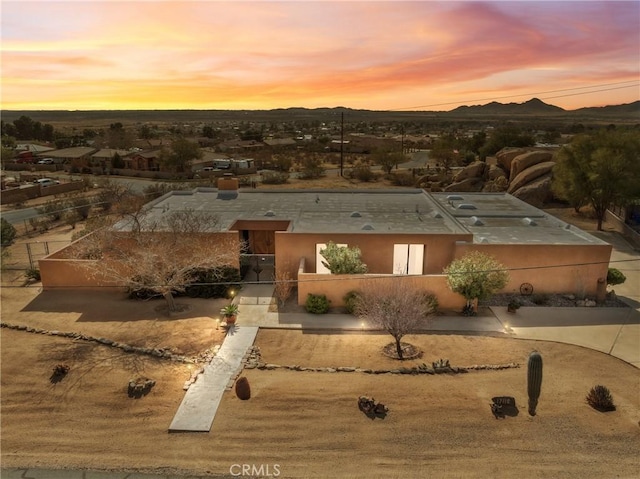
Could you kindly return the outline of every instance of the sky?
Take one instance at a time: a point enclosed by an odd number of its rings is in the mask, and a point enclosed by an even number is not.
[[[566,109],[627,103],[640,100],[640,1],[492,1],[281,1],[94,1],[1,0],[1,107],[8,110],[249,109],[344,107],[375,110],[413,110],[446,111],[461,105],[485,104],[492,101],[521,103],[535,97]]]

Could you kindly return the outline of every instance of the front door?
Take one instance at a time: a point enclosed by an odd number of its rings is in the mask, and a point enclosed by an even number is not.
[[[275,231],[271,230],[251,230],[249,233],[249,247],[252,254],[275,254]]]

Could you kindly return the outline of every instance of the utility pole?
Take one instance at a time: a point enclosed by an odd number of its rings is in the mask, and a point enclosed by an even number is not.
[[[342,178],[343,174],[343,170],[344,150],[344,112],[341,112],[341,131],[340,152],[340,175]]]

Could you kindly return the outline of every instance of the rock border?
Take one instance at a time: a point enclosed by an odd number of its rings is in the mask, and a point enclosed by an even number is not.
[[[74,332],[66,332],[54,330],[48,330],[22,325],[17,325],[1,322],[0,327],[10,329],[36,334],[41,334],[51,336],[66,337],[75,340],[79,340],[97,343],[106,346],[120,349],[124,352],[145,355],[178,362],[190,364],[196,364],[210,361],[215,355],[219,349],[219,345],[215,346],[196,357],[188,357],[172,353],[170,349],[166,348],[147,348],[134,346],[101,337],[96,337]]]
[[[259,346],[252,346],[243,360],[245,369],[273,370],[280,369],[284,369],[294,371],[302,371],[336,373],[347,373],[352,372],[368,374],[407,374],[412,375],[427,374],[431,375],[442,374],[462,374],[470,371],[493,370],[502,370],[507,369],[520,368],[519,363],[495,364],[484,364],[461,367],[451,366],[435,367],[430,367],[424,363],[420,365],[411,367],[404,367],[389,369],[377,369],[361,368],[352,366],[346,367],[305,367],[298,365],[281,365],[262,361]]]

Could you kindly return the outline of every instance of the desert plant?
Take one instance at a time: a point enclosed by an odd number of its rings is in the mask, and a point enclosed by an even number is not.
[[[361,261],[361,252],[359,248],[355,246],[351,247],[345,246],[340,246],[330,241],[325,248],[320,250],[320,255],[327,261],[322,261],[323,265],[330,270],[331,274],[363,274],[367,272],[367,266]]]
[[[607,285],[614,286],[619,284],[623,284],[626,280],[626,276],[622,272],[615,268],[609,268],[607,275]]]
[[[320,295],[309,293],[306,300],[305,307],[306,311],[312,314],[324,314],[329,311],[330,301],[324,294]]]
[[[1,242],[1,246],[4,247],[11,245],[14,241],[17,234],[16,228],[4,218],[0,218],[1,227],[0,234]]]
[[[289,177],[289,173],[279,172],[264,172],[262,175],[262,184],[284,184],[288,182]]]
[[[514,312],[518,310],[521,306],[520,302],[519,301],[514,299],[514,300],[509,301],[507,308],[509,312]]]
[[[287,270],[283,269],[278,269],[275,275],[274,294],[279,302],[280,306],[284,306],[287,300],[291,295],[293,288],[293,282],[290,274]]]
[[[586,396],[586,400],[589,405],[595,409],[602,412],[610,411],[614,411],[616,408],[609,390],[606,386],[598,385],[590,389],[588,396]]]
[[[376,174],[371,169],[369,164],[362,162],[358,162],[350,172],[349,174],[351,178],[355,179],[362,182],[368,182],[376,180]]]
[[[528,405],[528,411],[531,416],[535,416],[541,388],[543,364],[541,356],[536,350],[530,354],[528,361],[527,375],[528,395],[529,400]]]
[[[343,298],[345,305],[346,312],[349,314],[354,314],[356,310],[358,301],[361,299],[361,295],[356,291],[349,291]]]
[[[389,175],[390,181],[396,186],[403,186],[410,187],[415,186],[416,182],[415,177],[411,173],[403,172],[396,172]]]
[[[41,277],[40,272],[38,268],[32,267],[34,268],[30,268],[25,271],[25,276],[26,276],[28,280],[36,281],[40,281]]]
[[[193,270],[192,281],[185,289],[185,294],[190,297],[211,298],[225,298],[229,296],[229,290],[238,290],[241,286],[241,280],[240,271],[236,268],[225,266],[217,268],[205,268]]]
[[[225,318],[229,318],[237,315],[238,313],[238,305],[234,304],[229,304],[222,308],[220,312],[223,317]]]

